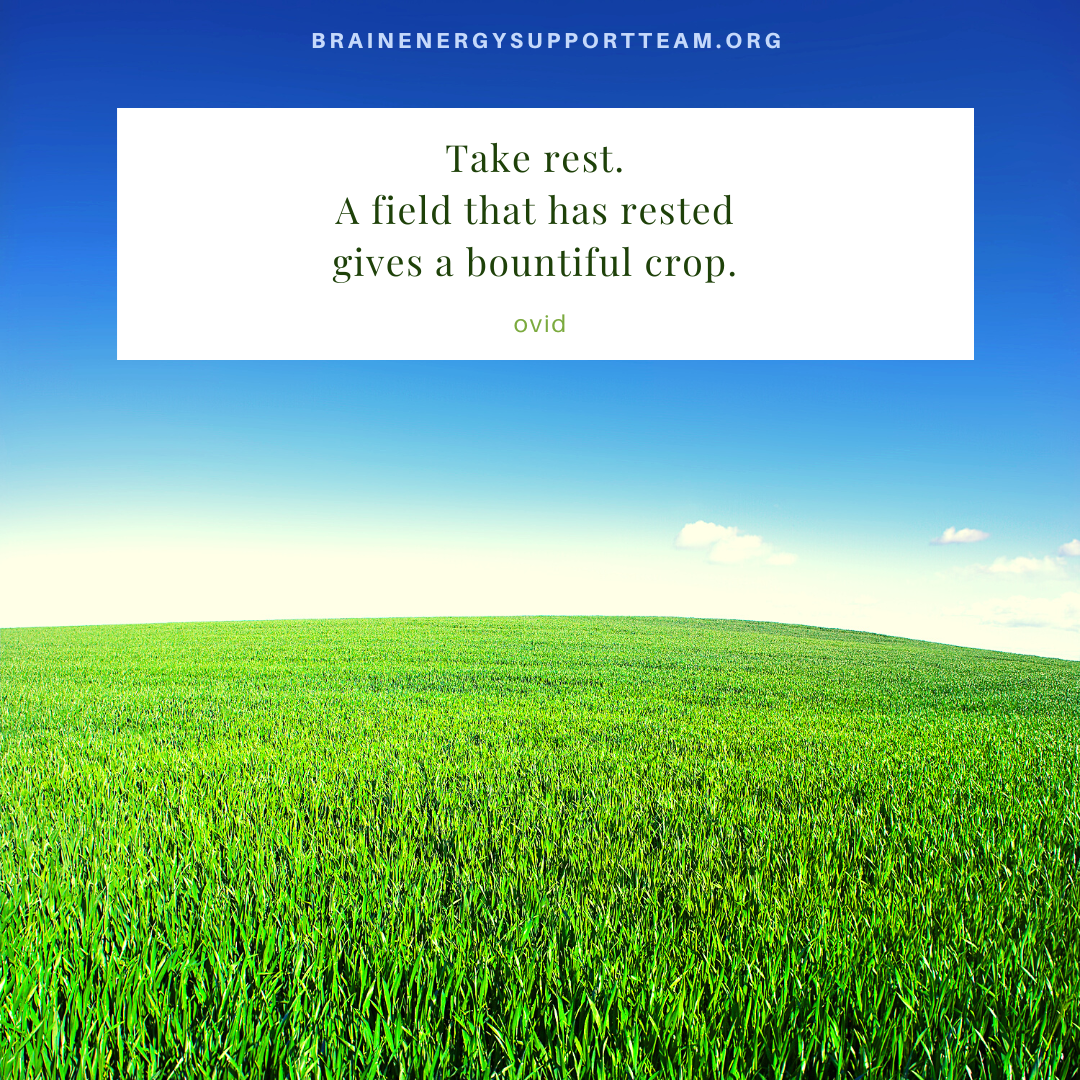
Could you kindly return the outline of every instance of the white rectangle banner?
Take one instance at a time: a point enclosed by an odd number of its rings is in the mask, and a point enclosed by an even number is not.
[[[120,109],[118,113],[118,356],[123,359],[966,359],[973,358],[973,111],[968,109]]]

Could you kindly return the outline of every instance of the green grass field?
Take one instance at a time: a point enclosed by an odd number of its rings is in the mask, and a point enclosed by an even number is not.
[[[643,618],[502,618],[169,625],[3,630],[0,761],[0,1076],[791,1077],[1080,1077],[1080,663],[984,652],[864,634],[770,624]]]

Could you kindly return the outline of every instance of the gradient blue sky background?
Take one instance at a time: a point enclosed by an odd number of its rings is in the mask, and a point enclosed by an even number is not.
[[[603,611],[776,618],[1080,658],[1080,558],[1058,551],[1080,533],[1078,326],[1078,13],[1073,5],[796,3],[708,5],[550,5],[512,10],[483,5],[390,7],[219,3],[79,5],[22,2],[7,6],[3,36],[0,435],[2,625],[278,616]],[[968,364],[117,364],[115,360],[115,109],[119,106],[830,106],[962,106],[976,109],[976,361]],[[311,31],[354,30],[695,30],[780,32],[781,50],[690,52],[553,50],[416,52],[311,50]],[[698,519],[738,528],[799,557],[795,565],[710,564],[707,551],[676,548],[679,528]],[[976,544],[930,545],[948,525],[991,534]]]

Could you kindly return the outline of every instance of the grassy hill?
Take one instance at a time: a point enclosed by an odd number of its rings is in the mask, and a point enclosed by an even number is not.
[[[736,1077],[1080,1075],[1080,664],[799,626],[653,618],[496,618],[280,622],[5,630],[0,635],[0,1075]]]

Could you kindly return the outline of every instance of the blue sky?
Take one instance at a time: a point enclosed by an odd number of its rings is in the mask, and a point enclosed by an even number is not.
[[[1080,658],[1080,559],[1057,551],[1079,534],[1076,187],[1080,96],[1074,60],[1078,17],[1067,5],[851,4],[548,6],[523,16],[484,6],[385,8],[227,4],[99,5],[10,5],[3,45],[4,89],[0,354],[1,554],[12,588],[2,624],[193,618],[596,610],[780,618]],[[115,362],[115,109],[119,106],[368,106],[962,106],[976,109],[976,361],[966,364],[122,364]],[[535,53],[334,53],[309,49],[312,30],[665,29],[779,31],[783,45],[775,54]],[[793,565],[710,562],[710,548],[676,548],[678,530],[697,520],[733,527],[797,558]],[[930,545],[949,526],[990,533],[977,543]]]

